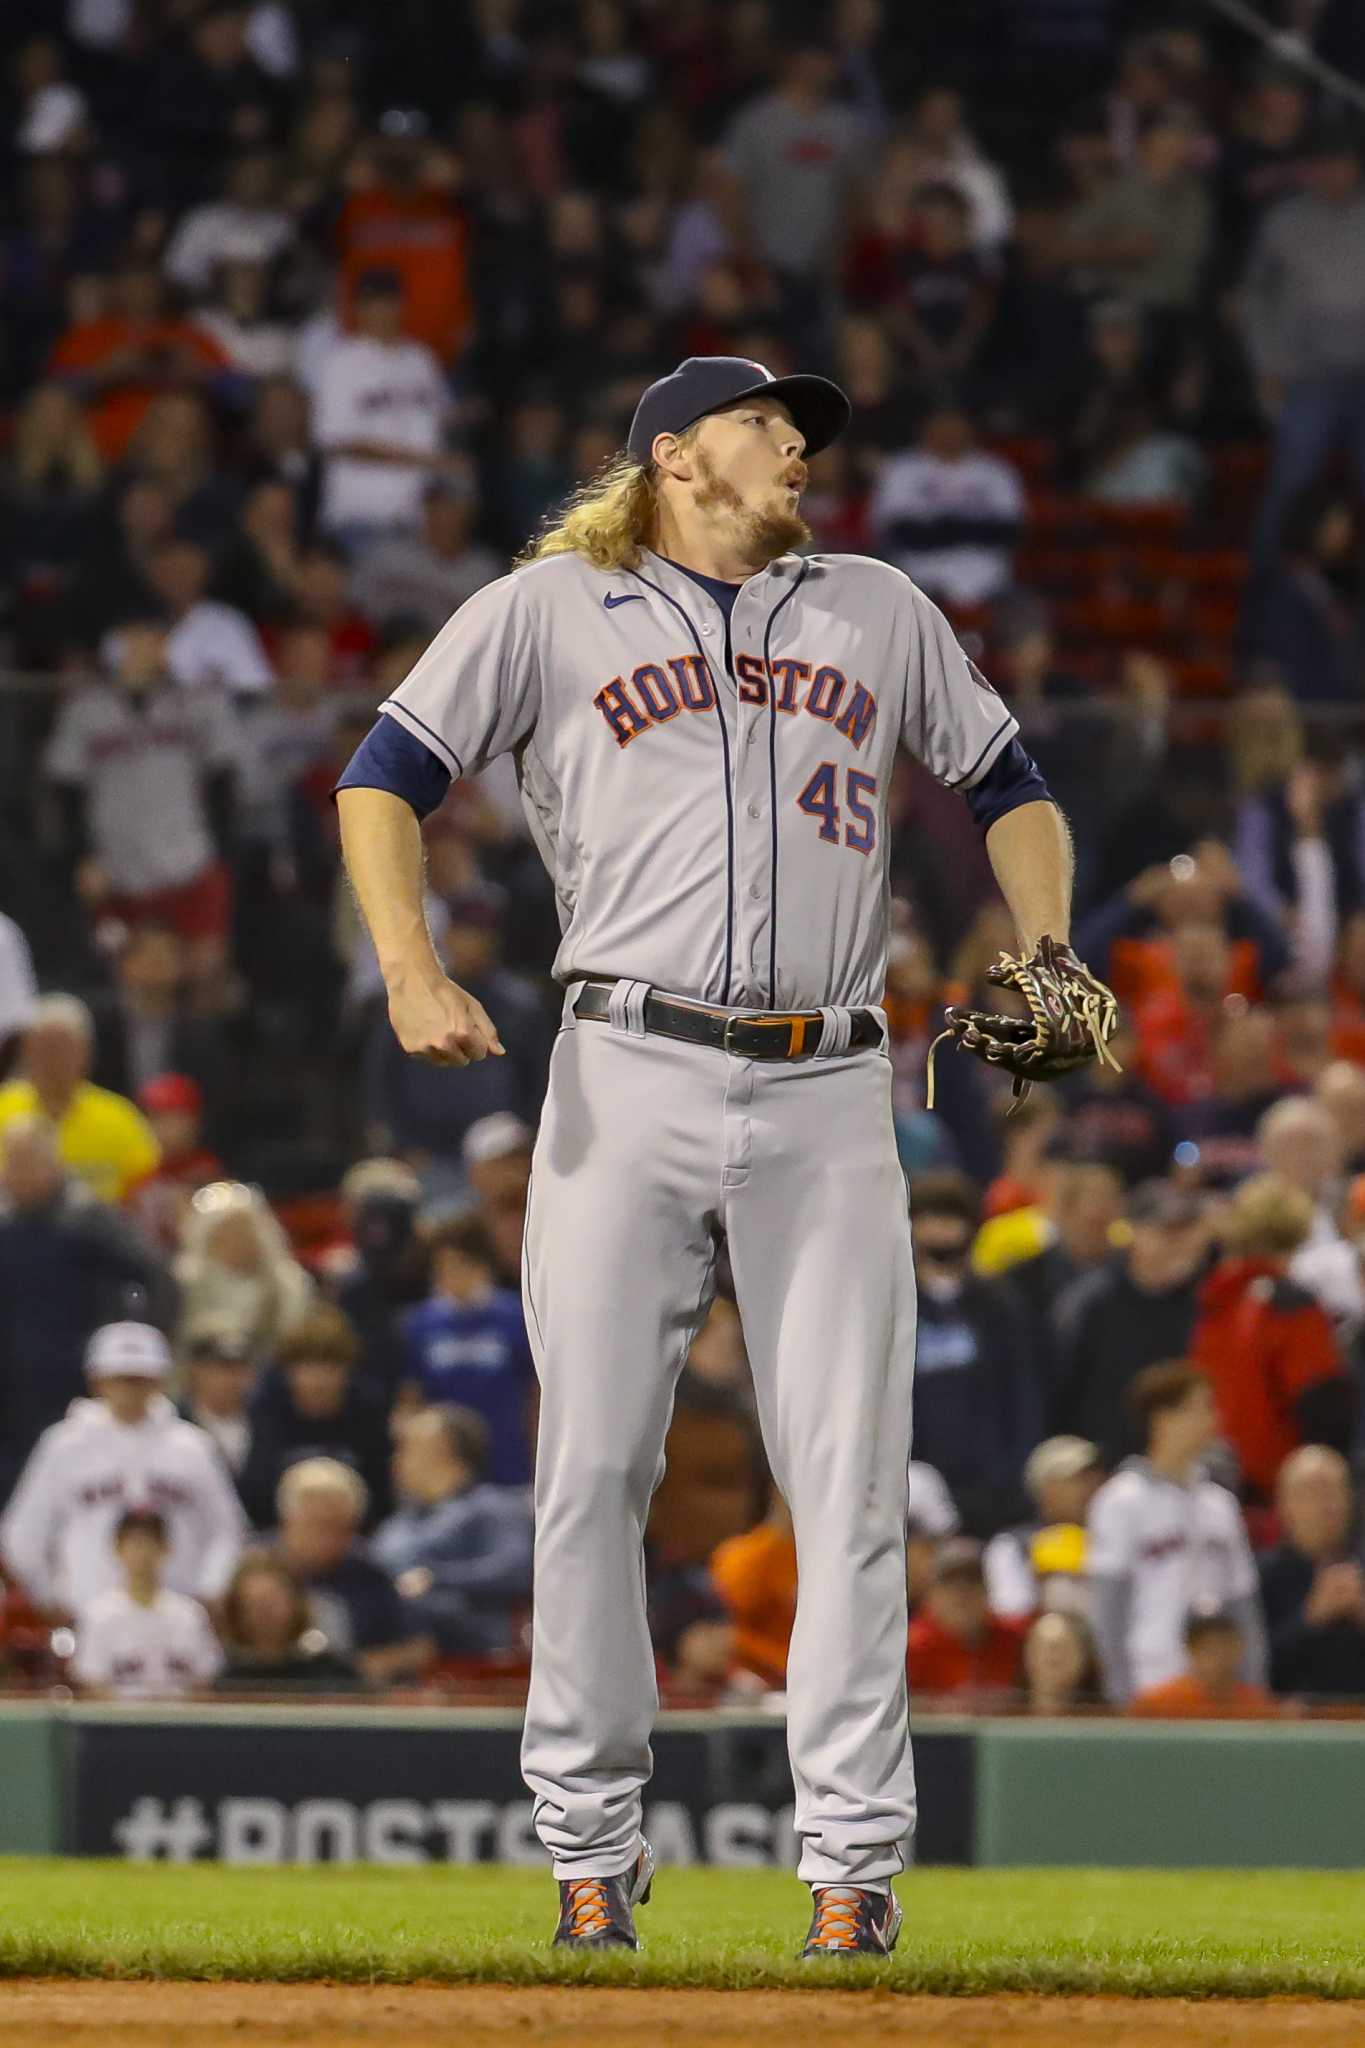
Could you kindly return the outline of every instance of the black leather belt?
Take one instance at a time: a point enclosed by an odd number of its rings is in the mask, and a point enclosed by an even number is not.
[[[645,1031],[722,1050],[740,1057],[763,1060],[798,1060],[814,1057],[820,1043],[824,1023],[819,1010],[790,1013],[739,1013],[649,991],[644,1002]],[[576,1018],[592,1021],[607,1021],[615,981],[588,980],[579,991],[572,1007]],[[849,1053],[882,1044],[881,1024],[877,1013],[867,1008],[852,1011]]]

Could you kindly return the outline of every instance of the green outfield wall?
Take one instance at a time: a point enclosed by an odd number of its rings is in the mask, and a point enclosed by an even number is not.
[[[518,1761],[520,1717],[515,1711],[338,1706],[136,1708],[68,1702],[0,1702],[0,1854],[65,1854],[242,1864],[314,1863],[542,1862]],[[923,1717],[915,1731],[921,1817],[915,1855],[924,1864],[1355,1868],[1365,1867],[1365,1723],[1264,1725],[985,1720]],[[663,1863],[790,1867],[796,1850],[781,1716],[717,1712],[661,1716],[644,1821]]]

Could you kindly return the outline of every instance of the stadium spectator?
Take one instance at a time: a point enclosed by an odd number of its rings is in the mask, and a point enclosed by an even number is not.
[[[1189,1355],[1209,1377],[1222,1434],[1237,1458],[1243,1497],[1256,1504],[1270,1501],[1280,1464],[1300,1443],[1317,1442],[1347,1450],[1354,1416],[1354,1391],[1329,1320],[1313,1298],[1286,1276],[1290,1257],[1308,1238],[1312,1210],[1304,1192],[1271,1173],[1246,1180],[1234,1194],[1222,1228],[1226,1250],[1204,1284]]]
[[[76,1614],[76,1646],[70,1669],[83,1695],[127,1700],[180,1699],[211,1684],[222,1666],[224,1655],[202,1604],[162,1584],[170,1546],[165,1517],[154,1509],[134,1507],[124,1510],[114,1527],[113,1542],[122,1580],[97,1596]]]
[[[863,124],[856,112],[833,97],[838,67],[826,41],[819,37],[797,36],[785,50],[774,89],[751,100],[732,124],[725,143],[728,165],[738,184],[745,242],[776,277],[783,300],[783,325],[795,329],[808,322],[811,344],[819,349],[828,308],[826,298],[857,175],[857,155],[863,139]]]
[[[1358,1175],[1351,1181],[1341,1213],[1342,1237],[1316,1242],[1308,1241],[1291,1255],[1287,1270],[1290,1281],[1306,1291],[1329,1317],[1343,1352],[1352,1354],[1365,1322],[1365,1179]]]
[[[282,478],[267,477],[257,481],[247,493],[233,534],[222,553],[215,584],[220,598],[266,629],[276,629],[288,622],[300,590],[302,509],[298,487]],[[284,659],[283,650],[277,646],[277,665]]]
[[[451,1657],[482,1656],[512,1647],[514,1612],[530,1599],[533,1522],[528,1498],[492,1482],[489,1462],[492,1438],[485,1422],[471,1409],[444,1401],[405,1417],[399,1426],[392,1474],[401,1505],[375,1530],[370,1552],[394,1581],[412,1619],[431,1634],[441,1655]]]
[[[244,1553],[223,1595],[221,1607],[225,1663],[215,1682],[215,1692],[231,1694],[291,1695],[297,1693],[352,1693],[364,1685],[353,1661],[332,1646],[314,1620],[309,1595],[302,1580],[281,1557],[257,1548]]]
[[[492,1246],[481,1218],[465,1211],[437,1224],[425,1234],[433,1290],[428,1300],[406,1311],[402,1319],[405,1406],[420,1403],[456,1404],[476,1412],[489,1434],[487,1473],[493,1484],[522,1487],[529,1482],[535,1378],[519,1295],[496,1284]]]
[[[441,447],[448,402],[437,359],[424,344],[404,337],[402,286],[393,270],[366,270],[355,291],[355,331],[338,337],[319,363],[314,434],[326,461],[320,512],[321,524],[355,556],[392,532],[419,527],[424,482],[442,463]]]
[[[1317,1444],[1291,1452],[1278,1473],[1275,1501],[1283,1539],[1259,1559],[1260,1586],[1269,1637],[1271,1681],[1275,1693],[1307,1699],[1365,1699],[1365,1565],[1349,1467],[1339,1453]]]
[[[259,1529],[268,1527],[283,1475],[297,1462],[319,1458],[342,1462],[358,1473],[365,1486],[369,1517],[378,1521],[388,1509],[390,1494],[388,1409],[384,1399],[356,1376],[360,1353],[358,1335],[340,1310],[325,1302],[309,1309],[282,1334],[252,1393],[249,1410],[250,1446],[238,1482],[251,1521]]]
[[[1065,1108],[1067,1138],[1079,1158],[1107,1165],[1129,1190],[1164,1173],[1169,1166],[1174,1140],[1169,1108],[1146,1083],[1138,1067],[1137,1044],[1129,1020],[1121,1015],[1119,1027],[1109,1046],[1119,1067],[1096,1061],[1095,1072],[1075,1075],[1059,1092]]]
[[[90,1081],[95,1032],[89,1008],[76,997],[56,994],[39,998],[31,1008],[21,1037],[16,1076],[0,1088],[0,1132],[17,1119],[43,1118],[55,1129],[62,1165],[83,1181],[100,1201],[124,1203],[159,1162],[159,1151],[149,1124],[129,1100]]]
[[[150,1504],[165,1518],[169,1541],[164,1582],[175,1591],[210,1600],[222,1592],[241,1549],[245,1527],[239,1503],[212,1440],[178,1416],[163,1389],[173,1363],[167,1340],[149,1324],[126,1321],[102,1326],[91,1338],[85,1359],[91,1398],[74,1402],[66,1418],[50,1427],[39,1440],[0,1521],[0,1557],[36,1604],[54,1613],[78,1614],[120,1579],[112,1537],[121,1514],[130,1506]]]
[[[1338,1235],[1335,1217],[1341,1194],[1345,1155],[1341,1128],[1329,1109],[1320,1101],[1289,1096],[1266,1110],[1256,1130],[1264,1169],[1303,1194],[1312,1206],[1305,1242],[1326,1244]]]
[[[958,403],[939,403],[924,419],[916,449],[887,458],[868,512],[875,548],[948,608],[981,605],[1001,596],[1010,581],[1013,555],[1024,518],[1025,502],[1020,477],[1004,457],[981,450],[971,417]]]
[[[363,328],[367,282],[378,269],[392,277],[397,295],[397,329],[448,368],[456,365],[469,338],[472,314],[469,286],[469,231],[457,193],[458,167],[454,156],[427,140],[425,117],[412,111],[394,110],[383,117],[379,137],[361,147],[345,169],[348,192],[336,227],[344,309]]]
[[[185,292],[199,299],[207,293],[224,265],[245,261],[267,266],[287,248],[295,233],[288,213],[278,202],[278,163],[269,149],[250,147],[242,149],[227,166],[220,196],[183,213],[164,251],[163,267],[168,277]]]
[[[291,1465],[279,1483],[276,1547],[280,1558],[305,1586],[315,1617],[331,1650],[352,1661],[371,1684],[382,1685],[419,1672],[429,1663],[433,1640],[410,1613],[388,1574],[368,1556],[358,1533],[369,1508],[364,1482],[350,1465],[320,1456]]]
[[[1185,1622],[1184,1640],[1189,1668],[1178,1675],[1139,1691],[1126,1708],[1129,1715],[1142,1718],[1235,1720],[1273,1718],[1281,1711],[1265,1687],[1239,1676],[1246,1660],[1242,1629],[1235,1615],[1195,1612]]]
[[[175,1313],[175,1293],[168,1274],[148,1243],[119,1212],[93,1197],[85,1183],[68,1173],[59,1154],[54,1128],[40,1117],[11,1117],[0,1130],[0,1502],[5,1498],[45,1428],[58,1422],[83,1389],[85,1349],[97,1327],[134,1314],[169,1325]]]
[[[1021,1622],[997,1616],[990,1610],[980,1544],[962,1536],[942,1543],[936,1556],[932,1580],[924,1603],[909,1626],[907,1668],[912,1697],[919,1701],[952,1696],[956,1704],[980,1708],[997,1703],[1017,1687],[1025,1628]]]
[[[500,1112],[477,1121],[466,1130],[461,1157],[475,1209],[486,1225],[494,1255],[498,1284],[519,1289],[521,1277],[521,1254],[534,1134],[530,1125],[511,1113]]]
[[[12,917],[0,911],[0,1078],[6,1071],[9,1053],[16,1043],[19,1032],[27,1020],[37,993],[37,983],[30,950],[22,928]]]
[[[1352,452],[1360,485],[1365,488],[1365,396],[1359,369],[1365,350],[1365,283],[1353,258],[1365,225],[1365,188],[1362,184],[1359,144],[1346,124],[1325,122],[1305,140],[1300,160],[1301,190],[1271,210],[1257,236],[1243,285],[1245,336],[1264,408],[1275,429],[1272,464],[1255,531],[1255,554],[1261,566],[1270,563],[1279,542],[1284,514],[1299,491],[1316,480],[1336,444]]]
[[[235,1064],[223,1018],[204,1015],[194,1000],[189,947],[171,926],[152,921],[133,925],[112,958],[112,987],[95,1001],[96,1079],[116,1092],[138,1098],[150,1082],[170,1072],[192,1082],[198,1093],[196,1113],[209,1119],[217,1136],[230,1096]],[[151,1111],[140,1103],[155,1133],[157,1127]]]
[[[766,1473],[755,1411],[752,1384],[737,1311],[732,1301],[718,1294],[692,1343],[675,1387],[673,1413],[665,1443],[664,1472],[651,1502],[647,1535],[653,1571],[703,1566],[722,1542],[752,1527],[763,1511]]]
[[[225,1176],[221,1160],[203,1144],[203,1091],[191,1075],[159,1072],[138,1091],[138,1103],[153,1132],[161,1155],[157,1167],[140,1182],[133,1198],[133,1209],[142,1228],[164,1250],[171,1253],[179,1247],[194,1193]]]
[[[349,1169],[340,1186],[343,1222],[350,1239],[329,1261],[329,1286],[361,1339],[361,1376],[391,1401],[403,1377],[405,1359],[401,1316],[425,1296],[430,1269],[425,1242],[415,1229],[421,1192],[416,1175],[400,1162],[387,1159],[364,1160]]]
[[[62,800],[67,850],[77,860],[76,884],[89,913],[98,919],[169,924],[191,948],[191,975],[207,996],[218,997],[226,962],[230,892],[223,854],[230,828],[237,742],[224,709],[212,691],[183,689],[168,677],[166,636],[157,624],[142,622],[120,627],[111,650],[111,679],[77,689],[64,705],[45,753],[45,773]]]
[[[1130,1389],[1134,1411],[1146,1427],[1147,1455],[1127,1461],[1096,1493],[1087,1518],[1090,1618],[1098,1646],[1105,1696],[1112,1704],[1125,1705],[1133,1695],[1179,1675],[1185,1667],[1183,1628],[1189,1613],[1227,1610],[1243,1632],[1242,1677],[1259,1684],[1265,1672],[1264,1637],[1253,1560],[1236,1498],[1204,1475],[1202,1463],[1216,1439],[1217,1417],[1210,1384],[1190,1366],[1175,1362],[1147,1367]]]
[[[269,134],[278,97],[269,73],[256,61],[248,35],[250,9],[244,0],[211,0],[187,22],[184,34],[163,43],[157,51],[149,84],[148,104],[154,111],[155,131],[175,166],[179,182],[193,189],[209,182],[200,175],[220,165],[232,147],[259,143]]]
[[[352,579],[352,594],[361,611],[381,629],[396,620],[415,621],[427,635],[434,636],[466,599],[497,576],[502,566],[497,556],[474,538],[480,515],[474,466],[453,460],[447,472],[427,483],[422,496],[421,534],[382,541],[368,551]]]
[[[1123,1184],[1114,1168],[1095,1159],[1073,1157],[1069,1136],[1063,1132],[1045,1146],[1040,1201],[984,1223],[974,1246],[973,1261],[978,1273],[1007,1276],[1015,1292],[1027,1301],[1037,1333],[1050,1332],[1062,1294],[1084,1274],[1101,1269],[1112,1254],[1114,1232],[1123,1212]]]
[[[767,1515],[754,1527],[721,1543],[711,1559],[711,1574],[734,1626],[733,1652],[736,1664],[778,1691],[785,1688],[788,1653],[796,1614],[797,1574],[796,1547],[790,1512],[778,1490],[772,1487]]]
[[[1365,586],[1362,582],[1360,517],[1353,502],[1331,486],[1309,485],[1285,507],[1276,558],[1247,587],[1242,636],[1248,655],[1268,661],[1301,704],[1354,702],[1361,660],[1365,652]]]
[[[1341,1157],[1347,1170],[1354,1175],[1365,1169],[1365,1067],[1348,1060],[1338,1059],[1324,1065],[1314,1077],[1313,1091],[1316,1099],[1336,1124]]]
[[[212,566],[207,549],[191,540],[174,538],[165,541],[149,556],[149,582],[166,620],[165,660],[169,675],[187,688],[216,684],[232,694],[253,694],[267,689],[271,680],[270,665],[256,628],[245,615],[230,605],[208,597]]]
[[[1052,1610],[1040,1613],[1030,1626],[1022,1650],[1022,1674],[1028,1714],[1038,1717],[1059,1718],[1099,1704],[1098,1667],[1094,1642],[1087,1624],[1079,1615],[1065,1610]]]
[[[101,456],[111,464],[124,457],[158,396],[183,388],[211,384],[225,373],[226,358],[214,339],[191,320],[177,317],[169,306],[164,281],[154,264],[133,255],[114,275],[106,307],[101,297],[87,318],[75,322],[59,339],[48,364],[52,376],[63,381],[84,404],[89,428]]]
[[[916,207],[918,238],[902,259],[899,289],[886,308],[887,323],[908,356],[917,383],[931,390],[967,382],[974,372],[994,316],[997,294],[991,271],[970,245],[972,209],[956,187],[944,184],[921,190]]]
[[[1184,314],[1193,311],[1210,245],[1213,214],[1207,190],[1192,168],[1194,136],[1187,122],[1169,108],[1155,113],[1139,138],[1132,168],[1118,170],[1072,212],[1067,223],[1068,253],[1079,283],[1088,291],[1120,291],[1134,303],[1159,315]]]
[[[1126,1395],[1143,1368],[1187,1352],[1199,1307],[1199,1276],[1208,1248],[1208,1228],[1200,1195],[1162,1180],[1144,1182],[1129,1197],[1125,1207],[1126,1243],[1101,1266],[1077,1278],[1058,1299],[1053,1325],[1056,1340],[1052,1411],[1058,1426],[1094,1442],[1109,1469],[1142,1447]]]
[[[236,1331],[229,1325],[203,1320],[186,1331],[178,1347],[183,1392],[177,1411],[213,1440],[238,1489],[253,1444],[249,1402],[258,1367]]]
[[[307,1273],[292,1256],[284,1232],[258,1190],[233,1182],[215,1182],[193,1196],[175,1272],[182,1291],[182,1328],[189,1329],[205,1317],[230,1325],[253,1356],[269,1354],[298,1323],[313,1303],[314,1287]]]
[[[65,589],[69,575],[80,557],[85,534],[98,509],[98,498],[104,483],[104,467],[74,397],[60,384],[52,382],[34,386],[16,415],[8,458],[0,472],[0,516],[18,575],[29,587],[29,600],[39,602]]]
[[[476,1123],[500,1110],[530,1124],[537,1116],[545,1085],[550,1033],[540,996],[526,979],[498,965],[497,913],[487,900],[470,896],[454,903],[438,946],[448,973],[497,1019],[507,1056],[458,1069],[434,1067],[405,1057],[388,1021],[386,1006],[375,1006],[366,1054],[369,1127],[379,1147],[396,1151],[419,1171],[428,1202],[460,1198],[465,1191],[461,1161],[463,1140]]]
[[[136,618],[152,619],[158,608],[151,582],[151,559],[156,548],[172,535],[174,510],[170,494],[153,478],[128,478],[102,516],[90,521],[66,596],[71,637],[86,646],[96,647],[111,628]]]
[[[169,497],[177,534],[215,550],[222,546],[235,520],[240,502],[239,486],[221,464],[215,422],[202,394],[184,390],[166,392],[152,402],[129,448],[127,462],[129,473],[156,483]]]
[[[1073,1610],[1084,1603],[1085,1527],[1088,1504],[1105,1476],[1097,1445],[1075,1436],[1055,1436],[1039,1444],[1029,1456],[1022,1475],[1035,1510],[1029,1520],[996,1534],[984,1549],[983,1562],[990,1609],[1005,1618],[1025,1619],[1046,1607]]]
[[[943,1475],[967,1529],[987,1536],[1017,1513],[1024,1460],[1042,1437],[1045,1399],[1035,1328],[1010,1279],[986,1278],[972,1271],[972,1248],[979,1220],[978,1197],[969,1179],[955,1172],[915,1175],[910,1190],[918,1296],[916,1347],[915,1438],[917,1455]]]

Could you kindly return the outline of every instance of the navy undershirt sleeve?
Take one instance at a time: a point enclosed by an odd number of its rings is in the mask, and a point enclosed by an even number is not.
[[[986,774],[973,786],[963,791],[975,822],[983,834],[998,820],[1012,810],[1034,801],[1051,801],[1050,792],[1036,764],[1015,737],[1001,752]]]
[[[453,778],[438,757],[393,718],[381,715],[354,755],[336,785],[336,790],[357,787],[379,788],[395,795],[407,802],[421,820],[441,805]]]

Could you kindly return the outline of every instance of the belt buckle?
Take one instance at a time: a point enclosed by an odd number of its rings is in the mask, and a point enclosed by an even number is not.
[[[723,1028],[722,1047],[723,1051],[732,1056],[737,1056],[731,1037],[732,1028],[744,1020],[736,1013],[731,1013],[726,1015]]]

